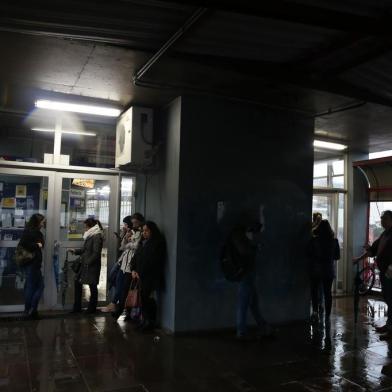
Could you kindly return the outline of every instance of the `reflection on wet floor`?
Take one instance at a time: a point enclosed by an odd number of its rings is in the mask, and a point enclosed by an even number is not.
[[[373,324],[382,324],[387,311],[384,303],[375,299],[362,298],[359,323],[354,325],[353,298],[339,298],[334,301],[334,310],[330,327],[312,326],[300,323],[279,328],[276,338],[272,340],[236,341],[231,333],[182,337],[172,337],[159,332],[152,334],[138,334],[131,325],[123,321],[116,325],[108,316],[51,318],[38,321],[0,321],[0,391],[95,391],[172,392],[215,391],[219,392],[286,391],[375,391],[392,390],[392,340],[380,340],[380,336],[374,331]],[[161,339],[154,339],[157,334]]]

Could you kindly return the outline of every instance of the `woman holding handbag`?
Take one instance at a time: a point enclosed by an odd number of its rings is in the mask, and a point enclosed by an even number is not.
[[[146,331],[154,328],[156,321],[156,310],[157,306],[153,295],[156,290],[160,288],[162,282],[164,261],[165,257],[165,242],[156,224],[151,221],[147,221],[143,226],[142,233],[143,237],[139,245],[131,262],[131,270],[132,278],[140,280],[140,293],[142,312],[142,322],[139,326],[141,330]]]
[[[45,243],[43,235],[41,231],[45,224],[45,217],[41,214],[37,213],[32,215],[27,224],[18,245],[20,247],[26,251],[31,252],[32,257],[30,261],[23,266],[23,269],[26,277],[24,289],[25,303],[25,314],[28,319],[37,319],[39,318],[37,309],[44,290],[44,283],[41,270],[42,260],[42,249]]]
[[[89,314],[95,313],[98,299],[98,291],[97,287],[99,280],[101,265],[101,255],[103,244],[103,229],[101,223],[97,220],[93,218],[89,218],[84,221],[86,231],[83,236],[84,240],[83,248],[75,250],[70,248],[70,252],[80,256],[80,267],[76,272],[74,289],[75,297],[73,309],[72,313],[79,313],[82,309],[82,292],[83,284],[89,285],[90,291],[90,299],[86,313]]]

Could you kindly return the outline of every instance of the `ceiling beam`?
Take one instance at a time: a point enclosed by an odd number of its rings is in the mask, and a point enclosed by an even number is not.
[[[335,77],[308,73],[306,69],[297,67],[296,65],[271,63],[272,62],[254,61],[249,61],[227,57],[185,54],[176,52],[169,56],[184,61],[188,61],[202,65],[207,65],[214,69],[220,69],[242,74],[250,78],[259,78],[277,84],[290,84],[294,86],[316,90],[324,91],[361,100],[380,104],[388,106],[392,106],[392,99],[372,91],[367,90],[356,86]]]
[[[295,2],[284,0],[263,1],[245,0],[240,1],[236,0],[191,0],[186,3],[199,7],[206,7],[212,9],[271,19],[306,25],[345,32],[358,33],[367,35],[384,36],[392,36],[392,27],[390,21],[389,15],[382,16],[378,17],[362,15]],[[182,4],[180,0],[159,0],[163,2]]]

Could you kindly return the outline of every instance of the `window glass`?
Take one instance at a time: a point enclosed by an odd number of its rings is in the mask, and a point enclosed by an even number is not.
[[[344,159],[338,158],[338,159],[326,161],[319,162],[315,162],[314,166],[313,185],[315,187],[330,187],[335,188],[344,189],[345,182],[344,173]]]
[[[344,173],[344,161],[342,160],[332,161],[333,174],[334,176],[339,175],[343,175]]]
[[[134,185],[135,183],[134,178],[128,177],[121,177],[121,192],[120,215],[120,222],[122,225],[122,219],[128,215],[132,215],[134,207]]]
[[[99,167],[112,168],[115,166],[115,131],[114,128],[104,131],[93,131],[88,135],[62,134],[61,153],[63,155],[69,155],[70,165],[77,166]]]
[[[313,177],[317,178],[318,177],[322,177],[327,176],[328,172],[328,166],[327,162],[322,162],[324,163],[318,163],[314,164],[314,170]]]
[[[314,178],[313,182],[313,186],[316,187],[327,187],[328,185],[327,177],[323,177],[319,178]]]
[[[23,293],[25,281],[25,275],[23,270],[16,265],[14,258],[15,250],[22,235],[25,225],[33,214],[40,213],[46,217],[48,192],[47,185],[48,182],[46,177],[14,175],[9,175],[1,174],[0,177],[0,284],[0,305],[20,305],[24,303],[24,298]],[[45,229],[42,229],[43,234],[45,235]]]
[[[344,188],[344,177],[343,175],[341,176],[336,176],[332,178],[332,187],[335,188]]]
[[[21,161],[39,163],[44,163],[44,153],[53,154],[54,138],[54,133],[41,132],[30,130],[25,130],[18,128],[9,128],[3,129],[2,127],[1,134],[2,137],[0,145],[0,159],[3,159],[11,161]]]

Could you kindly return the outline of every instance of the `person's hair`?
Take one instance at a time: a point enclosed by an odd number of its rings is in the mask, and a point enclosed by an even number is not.
[[[133,216],[129,215],[127,216],[123,219],[123,223],[126,223],[130,229],[132,226],[132,217]]]
[[[382,216],[388,216],[391,220],[392,218],[392,211],[390,210],[386,210],[382,212]]]
[[[29,220],[26,224],[26,227],[30,229],[39,229],[41,223],[45,218],[42,214],[38,213],[36,213],[32,215]]]
[[[144,222],[145,220],[144,216],[140,213],[137,212],[135,213],[131,216],[131,219],[135,219],[139,221],[140,222]]]
[[[322,213],[318,212],[314,212],[313,215],[313,221],[317,219],[316,218],[322,219]]]
[[[161,233],[156,223],[152,221],[148,221],[144,222],[143,226],[147,226],[147,227],[151,232],[151,238],[155,238],[153,239],[159,238],[161,237]]]
[[[84,222],[84,224],[90,228],[95,227],[93,226],[98,225],[101,230],[103,230],[103,228],[99,220],[89,217],[91,218],[87,218]]]
[[[332,229],[328,220],[324,219],[320,223],[314,231],[314,234],[322,240],[324,241],[333,240],[334,238],[334,233]]]

